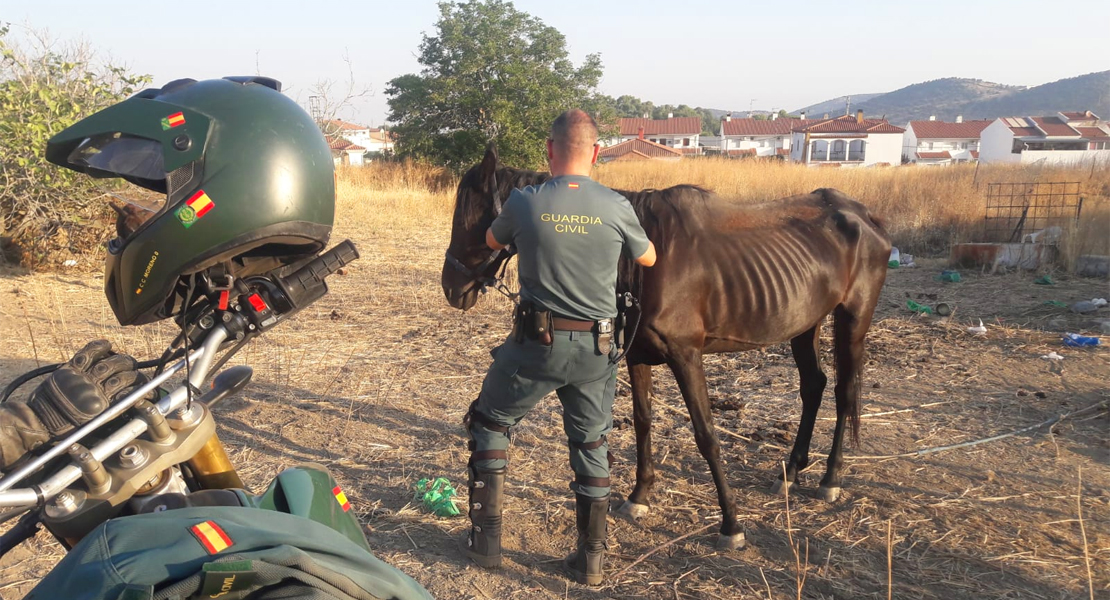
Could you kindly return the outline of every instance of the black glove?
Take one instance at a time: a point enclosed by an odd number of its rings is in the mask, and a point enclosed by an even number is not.
[[[147,383],[148,379],[138,371],[135,359],[129,356],[112,352],[111,344],[106,340],[97,340],[88,344],[67,363],[58,369],[31,394],[26,403],[42,423],[47,432],[53,437],[64,434],[90,421],[108,408],[112,403],[125,397],[135,388]]]

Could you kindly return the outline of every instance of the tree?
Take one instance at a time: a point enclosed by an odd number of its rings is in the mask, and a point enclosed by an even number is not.
[[[90,48],[79,44],[58,44],[43,35],[30,32],[28,44],[12,43],[8,37],[9,28],[0,23],[0,232],[7,248],[24,248],[5,255],[11,260],[27,261],[51,250],[66,247],[78,251],[74,237],[84,237],[83,243],[100,243],[90,238],[93,234],[79,235],[87,216],[108,208],[101,203],[93,203],[95,179],[47,163],[43,155],[49,138],[80,119],[125,98],[150,81],[149,77],[130,74],[122,67],[97,63]]]
[[[500,153],[518,166],[540,168],[545,164],[544,143],[552,121],[561,111],[588,103],[602,74],[599,54],[589,54],[578,68],[568,58],[565,38],[560,32],[503,0],[472,0],[468,2],[441,2],[434,35],[424,35],[418,59],[424,69],[419,74],[406,74],[389,81],[386,90],[398,155],[426,159],[461,171],[480,160],[487,141],[495,141]]]

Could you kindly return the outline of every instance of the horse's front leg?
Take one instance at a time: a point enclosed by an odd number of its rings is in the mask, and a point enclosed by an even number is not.
[[[738,513],[720,459],[720,446],[714,428],[701,353],[697,348],[683,348],[668,361],[681,391],[690,415],[697,446],[708,465],[717,490],[719,502],[722,512],[722,522],[717,547],[724,549],[737,549],[745,546],[745,534],[737,521]]]
[[[651,366],[643,363],[634,363],[630,361],[627,363],[632,395],[633,409],[633,420],[636,439],[637,455],[636,481],[634,489],[619,511],[634,519],[642,518],[650,511],[648,503],[655,480],[655,472],[651,444],[652,406],[652,392],[653,382]]]

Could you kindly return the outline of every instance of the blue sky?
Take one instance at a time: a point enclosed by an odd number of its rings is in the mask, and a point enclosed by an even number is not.
[[[1102,29],[1110,20],[1110,1],[1076,0],[1067,3],[1020,0],[903,2],[766,2],[519,0],[514,4],[563,32],[575,62],[590,52],[600,52],[605,69],[600,91],[611,95],[630,94],[655,102],[744,110],[754,98],[755,108],[796,108],[845,94],[890,91],[915,82],[951,76],[976,78],[1008,84],[1033,85],[1110,68],[1110,56]],[[428,0],[333,2],[202,0],[188,2],[136,1],[0,0],[0,21],[14,22],[16,36],[26,35],[26,27],[48,31],[55,39],[88,41],[100,56],[153,76],[155,85],[179,77],[203,78],[256,73],[256,62],[262,74],[282,80],[292,96],[303,102],[316,81],[346,79],[345,53],[350,56],[356,82],[374,93],[353,103],[344,117],[380,126],[388,112],[383,88],[392,77],[420,70],[415,56],[423,32],[431,32],[439,10]]]

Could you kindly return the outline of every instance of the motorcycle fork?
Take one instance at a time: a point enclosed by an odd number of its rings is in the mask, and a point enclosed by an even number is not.
[[[204,446],[188,463],[197,482],[202,489],[245,489],[245,486],[231,462],[217,434],[213,433]]]

